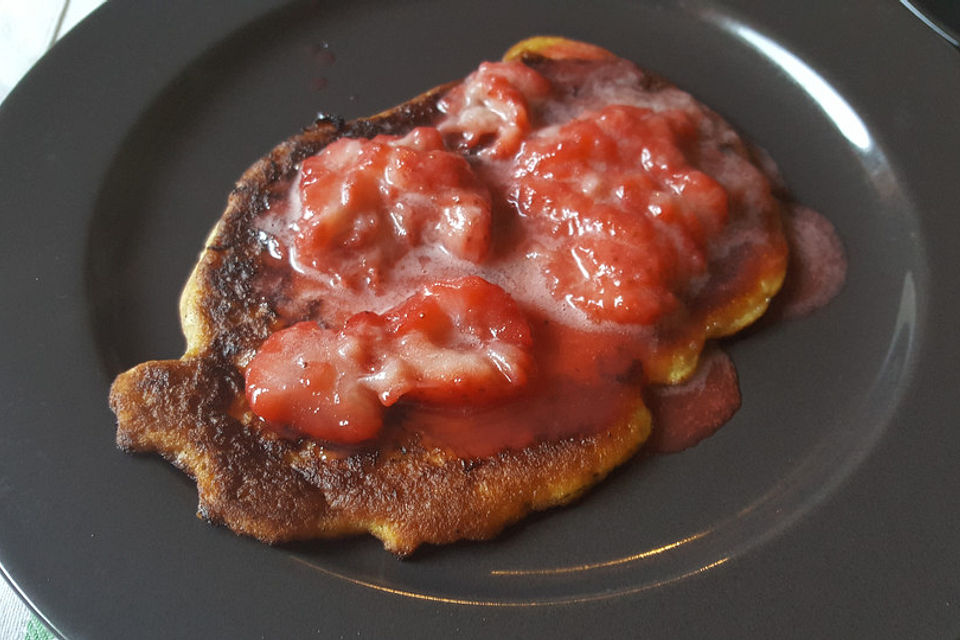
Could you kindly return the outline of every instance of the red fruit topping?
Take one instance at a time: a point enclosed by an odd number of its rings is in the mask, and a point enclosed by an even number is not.
[[[632,106],[610,106],[598,112],[588,112],[560,128],[548,129],[526,142],[520,155],[510,198],[534,233],[546,235],[534,253],[548,279],[553,295],[584,311],[592,320],[649,325],[675,309],[688,283],[705,272],[709,240],[721,231],[727,219],[727,192],[716,181],[692,166],[686,157],[696,135],[695,124],[687,114],[677,111],[656,112]]]
[[[401,138],[382,134],[372,139],[341,139],[327,146],[322,152],[303,161],[299,186],[304,214],[294,223],[296,256],[301,267],[318,271],[335,284],[358,289],[366,287],[377,288],[387,275],[389,268],[406,253],[422,244],[438,246],[456,258],[476,262],[483,260],[489,250],[491,217],[489,191],[477,179],[464,158],[444,150],[442,138],[436,129],[422,127]]]
[[[439,103],[439,108],[448,116],[439,129],[446,136],[451,147],[465,151],[474,150],[491,157],[510,157],[518,151],[523,140],[532,128],[532,108],[537,101],[549,96],[551,89],[549,81],[536,71],[519,62],[485,62],[460,85],[448,93]]]
[[[383,424],[383,410],[403,397],[429,403],[481,404],[515,395],[525,387],[533,365],[530,330],[524,314],[506,292],[478,277],[469,277],[433,284],[383,315],[367,312],[354,315],[341,330],[325,329],[313,322],[300,322],[269,337],[246,368],[246,393],[251,409],[277,431],[291,430],[303,435],[341,443],[355,443],[374,438]]]

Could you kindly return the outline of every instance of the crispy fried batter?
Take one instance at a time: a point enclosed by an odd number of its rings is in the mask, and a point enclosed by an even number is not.
[[[446,543],[461,539],[488,539],[530,511],[570,502],[630,456],[649,434],[649,415],[640,403],[632,420],[589,438],[549,443],[480,460],[465,461],[436,450],[428,451],[410,441],[407,446],[328,459],[316,441],[288,441],[256,427],[249,412],[241,420],[231,416],[231,406],[242,399],[242,378],[234,366],[217,363],[215,358],[187,358],[177,361],[146,362],[117,378],[110,399],[119,421],[118,446],[129,451],[157,451],[197,480],[200,516],[271,543],[290,540],[340,536],[368,531],[382,540],[387,549],[404,556],[423,543]]]

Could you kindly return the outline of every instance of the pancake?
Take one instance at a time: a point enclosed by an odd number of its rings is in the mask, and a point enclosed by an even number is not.
[[[784,280],[788,251],[781,227],[782,202],[740,137],[719,116],[664,80],[595,46],[554,38],[532,38],[513,47],[504,58],[512,75],[520,64],[551,84],[530,112],[534,132],[514,140],[515,129],[500,126],[493,137],[464,134],[476,72],[466,80],[441,86],[379,115],[347,122],[328,116],[276,147],[243,174],[208,239],[180,300],[181,323],[188,347],[180,359],[145,362],[116,377],[109,399],[118,421],[117,445],[125,451],[158,453],[197,481],[200,517],[269,543],[371,533],[396,555],[407,555],[421,545],[488,539],[531,512],[569,503],[637,452],[651,432],[651,416],[642,399],[648,384],[672,385],[691,377],[706,340],[732,334],[760,318]],[[251,402],[249,371],[268,338],[305,321],[341,337],[357,316],[392,319],[408,298],[431,282],[466,276],[486,279],[512,296],[528,318],[537,366],[519,396],[458,406],[421,392],[384,402],[382,425],[374,437],[357,442],[338,442],[312,437],[295,425],[275,424],[257,414]],[[670,270],[690,274],[657,281],[661,297],[619,307],[599,297],[567,295],[614,273],[616,285],[635,269],[608,261],[573,282],[568,256],[585,247],[557,221],[557,213],[534,196],[544,174],[534,165],[551,154],[549,134],[579,136],[577,127],[603,127],[618,118],[659,131],[666,127],[685,152],[683,183],[666,181],[678,195],[687,184],[718,183],[726,195],[712,203],[724,214],[714,233],[709,221],[687,220],[689,234],[666,233],[681,248],[693,243],[703,253],[696,261],[680,255]],[[450,247],[403,248],[374,280],[364,271],[365,285],[331,285],[325,277],[329,260],[323,254],[305,267],[294,260],[307,219],[300,213],[304,162],[327,150],[348,148],[344,141],[381,139],[379,150],[406,145],[421,126],[442,131],[447,151],[459,154],[490,189],[492,248],[449,258]],[[610,233],[586,237],[598,256],[621,250],[620,211],[599,220]],[[633,97],[628,109],[599,103],[607,95]],[[498,246],[520,246],[518,238],[541,238],[512,254]],[[677,216],[700,215],[680,200]],[[521,172],[514,163],[526,152],[531,159]],[[573,108],[572,98],[576,94],[594,100]],[[349,252],[336,269],[353,268]],[[553,187],[580,189],[551,178]]]

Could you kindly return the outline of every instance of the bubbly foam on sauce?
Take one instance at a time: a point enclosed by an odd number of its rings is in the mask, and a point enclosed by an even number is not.
[[[261,234],[261,243],[269,256],[267,264],[274,271],[285,271],[289,265],[297,275],[289,286],[295,294],[279,311],[281,316],[294,320],[315,319],[332,326],[361,311],[381,313],[403,301],[418,288],[438,280],[451,280],[470,275],[477,275],[505,289],[523,307],[545,316],[556,322],[586,331],[606,332],[635,337],[649,337],[652,333],[649,327],[623,325],[611,322],[594,322],[578,309],[550,294],[545,284],[545,277],[536,263],[530,259],[533,248],[499,251],[482,264],[459,259],[451,255],[437,244],[422,244],[413,248],[391,267],[389,285],[376,292],[369,289],[343,288],[335,277],[315,269],[299,258],[294,241],[298,221],[304,213],[298,184],[295,179],[288,188],[285,206],[277,208],[257,219],[256,226]],[[310,304],[317,299],[326,303],[319,312]],[[495,163],[491,174],[504,167],[503,163]]]

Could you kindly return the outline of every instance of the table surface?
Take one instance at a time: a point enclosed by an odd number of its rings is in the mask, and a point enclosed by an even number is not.
[[[0,0],[0,101],[1,103],[38,59],[63,36],[101,4],[105,0]],[[33,616],[28,608],[4,580],[0,579],[0,640],[47,640],[55,637]]]

